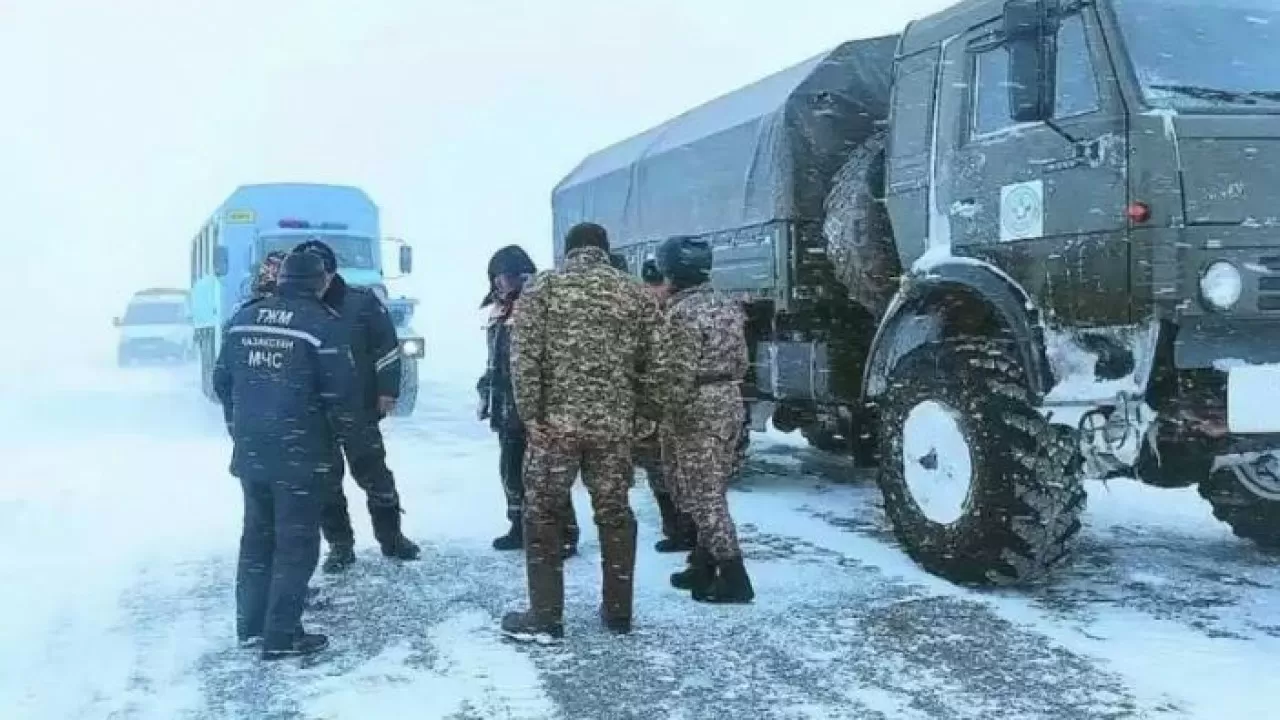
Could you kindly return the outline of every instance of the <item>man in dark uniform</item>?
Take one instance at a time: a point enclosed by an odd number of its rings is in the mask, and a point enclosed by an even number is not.
[[[237,635],[243,646],[261,645],[264,659],[315,653],[327,647],[327,637],[303,631],[301,621],[307,584],[318,562],[320,513],[336,450],[335,434],[350,458],[359,460],[381,451],[379,439],[364,432],[357,422],[354,366],[338,318],[318,299],[325,282],[322,262],[311,254],[292,254],[283,262],[276,294],[258,296],[239,309],[230,324],[214,370],[214,384],[234,446],[230,471],[241,481],[245,507],[236,583]]]
[[[494,549],[504,551],[524,549],[524,463],[527,446],[526,429],[517,412],[512,384],[510,345],[514,306],[526,284],[536,272],[536,267],[525,251],[516,244],[497,250],[488,264],[489,290],[480,306],[491,310],[486,330],[488,357],[485,372],[477,383],[480,403],[478,416],[482,420],[488,420],[493,431],[498,434],[500,449],[500,475],[507,502],[507,517],[510,522],[510,531],[492,541]],[[576,555],[580,533],[571,499],[567,498],[567,504],[564,509],[565,531],[563,537],[565,558]]]
[[[401,373],[399,340],[385,304],[371,290],[348,285],[337,271],[337,259],[332,249],[320,240],[314,239],[298,245],[294,252],[311,252],[322,260],[328,285],[322,299],[339,317],[348,339],[356,370],[360,410],[357,420],[363,426],[362,431],[378,437],[378,452],[362,458],[360,464],[347,457],[352,476],[365,492],[375,538],[385,556],[406,560],[418,559],[419,547],[402,534],[400,518],[402,511],[393,475],[387,465],[378,424],[393,408],[399,395]],[[323,567],[326,573],[342,572],[355,562],[354,535],[345,495],[342,490],[342,459],[336,458],[334,464],[333,489],[325,503],[322,516],[322,532],[331,549]]]

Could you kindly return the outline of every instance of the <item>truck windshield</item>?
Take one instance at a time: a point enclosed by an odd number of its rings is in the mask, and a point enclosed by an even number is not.
[[[1280,112],[1280,6],[1261,0],[1113,0],[1128,50],[1148,104],[1156,108],[1195,111],[1225,111]]]
[[[122,320],[122,324],[131,325],[182,324],[186,322],[186,309],[184,304],[156,302],[130,303]]]
[[[334,235],[291,235],[287,236],[266,236],[261,239],[258,257],[261,258],[274,251],[288,252],[307,239],[320,239],[332,248],[337,257],[340,268],[364,269],[377,269],[374,241],[370,238],[354,236]]]

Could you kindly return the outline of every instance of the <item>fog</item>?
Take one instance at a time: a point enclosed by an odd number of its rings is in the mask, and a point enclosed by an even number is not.
[[[411,240],[417,251],[415,273],[392,290],[422,299],[415,325],[428,338],[429,364],[440,370],[474,368],[482,352],[477,309],[488,255],[503,243],[521,243],[542,267],[550,260],[550,190],[582,157],[700,103],[851,38],[897,32],[908,20],[946,5],[943,0],[909,0],[873,8],[839,0],[803,0],[746,7],[730,0],[615,2],[560,0],[544,3],[293,0],[276,2],[164,0],[5,0],[0,5],[0,201],[7,282],[5,368],[25,372],[107,362],[113,337],[110,321],[135,289],[151,286],[186,286],[189,238],[237,184],[276,181],[341,182],[363,186],[383,209],[384,232]]]

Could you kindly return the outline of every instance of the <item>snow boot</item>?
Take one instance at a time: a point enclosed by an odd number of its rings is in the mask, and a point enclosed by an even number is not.
[[[327,574],[338,574],[346,571],[357,561],[353,545],[343,544],[332,544],[322,567],[323,572]]]
[[[525,525],[527,579],[530,605],[529,610],[506,613],[501,622],[501,631],[510,639],[523,642],[551,643],[563,638],[563,613],[564,597],[562,544],[560,528],[556,525]]]
[[[296,657],[314,654],[324,650],[328,647],[329,643],[327,636],[320,634],[312,634],[303,632],[294,636],[290,643],[284,646],[270,645],[264,645],[262,652],[262,660],[276,660],[291,657]]]
[[[401,530],[400,517],[403,511],[398,504],[387,506],[377,506],[370,504],[369,508],[374,534],[384,556],[407,561],[418,560],[421,548],[404,536]]]
[[[655,550],[660,553],[671,553],[692,551],[696,546],[696,526],[688,515],[677,510],[669,495],[656,495],[663,519],[662,524],[664,537],[655,544]]]
[[[601,615],[606,627],[614,633],[625,634],[630,632],[632,615],[634,571],[636,554],[636,522],[629,512],[627,522],[620,527],[602,528],[600,533],[603,601]]]
[[[509,530],[506,534],[499,537],[493,540],[492,545],[493,549],[500,551],[511,551],[524,549],[524,542],[522,524],[518,521],[513,521]]]
[[[709,553],[699,545],[690,554],[687,568],[683,571],[672,574],[670,580],[672,586],[678,589],[691,591],[697,595],[702,593],[715,580],[716,563]]]
[[[754,591],[745,567],[743,559],[739,557],[733,560],[718,563],[718,573],[712,582],[700,592],[694,589],[694,599],[703,602],[722,604],[748,604],[754,599]]]

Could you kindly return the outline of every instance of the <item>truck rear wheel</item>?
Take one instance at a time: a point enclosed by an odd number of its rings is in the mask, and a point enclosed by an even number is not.
[[[1199,486],[1200,495],[1211,504],[1216,518],[1229,525],[1236,536],[1252,541],[1259,546],[1270,551],[1280,550],[1280,461],[1272,460],[1268,462],[1250,463],[1239,468],[1223,467],[1209,475]]]
[[[898,286],[898,279],[902,272],[888,213],[883,201],[886,133],[876,133],[851,153],[845,164],[834,177],[832,188],[826,200],[823,233],[827,243],[828,255],[840,283],[847,289],[850,298],[877,317],[887,306]]]
[[[880,402],[880,484],[888,516],[906,552],[930,572],[961,583],[1009,583],[1036,581],[1066,558],[1071,540],[1078,533],[1086,496],[1080,479],[1080,455],[1071,437],[1047,422],[1034,408],[1024,382],[1023,370],[998,344],[980,339],[924,344],[907,355],[895,369],[893,381]]]

